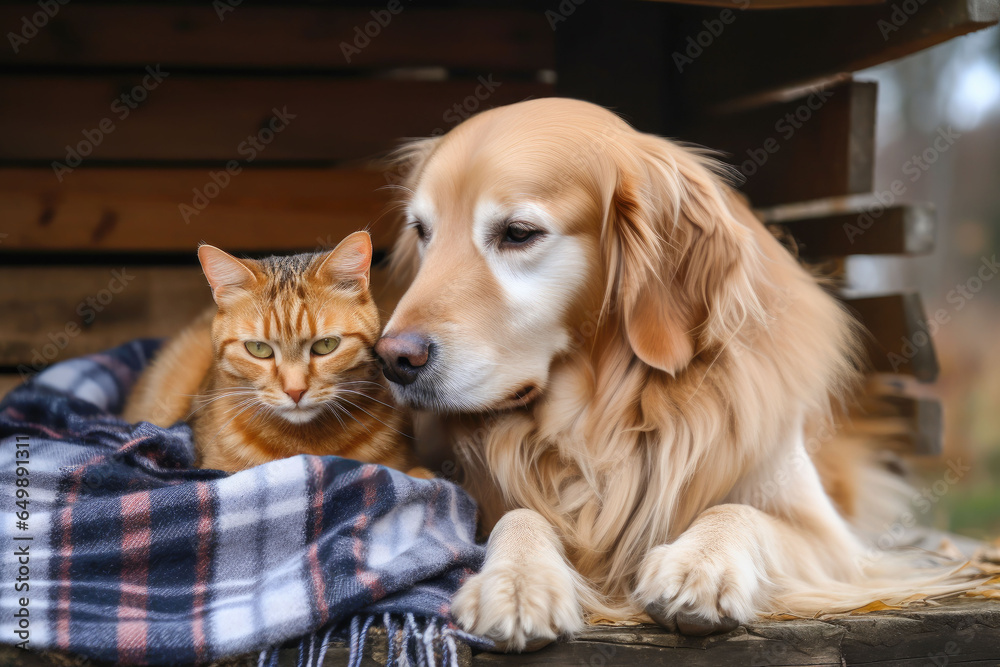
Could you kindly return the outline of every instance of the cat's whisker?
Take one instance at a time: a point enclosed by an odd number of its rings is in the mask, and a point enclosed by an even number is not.
[[[273,411],[272,407],[265,403],[261,402],[260,404],[256,406],[248,424],[252,424],[256,420],[258,416],[266,416]]]
[[[197,394],[182,394],[186,396],[199,396],[208,395],[233,391],[256,391],[252,386],[235,386],[233,387],[221,387],[207,390],[204,392]]]
[[[412,195],[414,193],[412,189],[408,187],[401,184],[387,184],[379,187],[375,190],[400,190],[408,193]]]
[[[342,400],[348,404],[360,410],[379,423],[402,436],[412,439],[413,437],[396,429],[379,419],[374,415],[356,404],[345,398],[341,397],[340,400]]]
[[[367,431],[371,433],[370,428],[351,413],[351,411],[347,409],[343,406],[339,405],[338,401],[336,399],[328,403],[338,409],[342,409],[345,414],[353,419]]]
[[[324,404],[324,408],[328,409],[330,412],[336,418],[342,429],[346,429],[347,425],[345,421],[341,418],[340,413],[341,411],[348,416],[352,416],[349,411],[339,406],[330,404]]]
[[[219,399],[232,397],[249,395],[257,393],[256,390],[248,389],[247,390],[235,391],[228,391],[221,393],[215,393],[211,394],[207,393],[203,395],[195,395],[192,397],[196,400],[191,402],[193,403],[198,399],[209,399],[201,405],[206,405],[209,403]]]
[[[243,396],[257,394],[256,390],[247,390],[249,391],[232,392],[216,396],[202,403],[201,405],[190,412],[185,419],[186,420],[190,419],[195,413],[213,403],[220,400],[237,396]]]
[[[263,402],[258,399],[255,399],[251,401],[250,400],[248,405],[242,409],[222,426],[212,438],[214,440],[237,418],[241,415],[248,409],[252,407],[256,404],[263,404]]]
[[[247,418],[246,423],[247,426],[253,425],[257,418],[267,414],[266,405],[262,402],[253,406],[252,407],[251,415]]]
[[[385,384],[364,380],[348,380],[344,381],[340,381],[333,384],[334,388],[345,387],[350,387],[371,386],[378,390],[388,393],[388,389]]]
[[[338,391],[342,391],[344,392],[358,395],[373,401],[382,405],[394,411],[399,411],[397,407],[381,401],[369,395],[362,392],[350,389],[346,389],[338,387]]]
[[[222,412],[222,417],[228,416],[228,415],[237,410],[246,406],[252,405],[257,399],[253,398],[245,399],[239,402]]]
[[[394,202],[390,202],[378,216],[376,219],[371,222],[368,226],[370,228],[378,224],[385,217],[395,212],[395,210],[405,206],[405,202],[396,201]]]
[[[328,404],[325,403],[321,405],[323,409],[330,412],[337,420],[341,427],[342,428],[346,428],[346,426],[342,420],[337,412]]]
[[[372,385],[379,388],[384,389],[384,385],[377,382],[368,381],[364,380],[348,380],[337,383],[339,387],[340,386],[348,385],[350,386],[362,384],[368,385]]]
[[[219,392],[211,394],[204,395],[215,398],[223,398],[229,396],[234,396],[254,394],[258,393],[256,389],[251,389],[247,389],[239,390],[232,390],[223,392]]]

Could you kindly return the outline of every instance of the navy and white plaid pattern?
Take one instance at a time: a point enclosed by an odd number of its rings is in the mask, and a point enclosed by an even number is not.
[[[480,566],[485,552],[475,541],[475,506],[463,490],[444,480],[418,480],[388,468],[335,457],[295,456],[234,474],[195,469],[191,432],[184,423],[165,429],[145,423],[133,426],[117,417],[129,389],[159,345],[157,341],[137,341],[106,352],[57,364],[11,392],[0,405],[0,533],[4,555],[0,562],[0,641],[18,645],[27,636],[29,649],[61,649],[95,659],[134,664],[202,663],[248,652],[265,651],[299,637],[314,655],[330,632],[352,636],[355,654],[373,620],[399,629],[390,649],[400,659],[425,665],[429,647],[452,662],[455,636],[465,637],[449,622],[449,600],[463,580]],[[24,560],[27,548],[28,588],[18,593],[14,587]],[[26,505],[16,505],[18,488],[27,489]],[[27,597],[28,628],[18,613]]]

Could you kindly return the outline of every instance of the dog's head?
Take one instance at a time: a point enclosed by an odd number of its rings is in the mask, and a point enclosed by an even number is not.
[[[703,156],[666,140],[636,132],[612,113],[589,103],[564,99],[542,99],[500,108],[475,116],[442,137],[411,143],[400,153],[408,171],[404,207],[406,222],[393,254],[394,267],[412,281],[376,346],[397,399],[412,406],[443,411],[482,411],[526,405],[545,390],[553,360],[575,348],[617,341],[638,361],[667,374],[681,373],[694,357],[726,342],[747,318],[761,316],[752,276],[756,245],[752,232],[734,217],[733,206],[740,206]]]

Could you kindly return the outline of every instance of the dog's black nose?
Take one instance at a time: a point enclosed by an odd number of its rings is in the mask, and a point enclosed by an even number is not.
[[[403,333],[398,335],[383,336],[375,345],[375,351],[382,361],[383,373],[388,380],[397,384],[408,385],[415,381],[419,372],[428,363],[431,352],[430,342],[423,336],[413,333]]]

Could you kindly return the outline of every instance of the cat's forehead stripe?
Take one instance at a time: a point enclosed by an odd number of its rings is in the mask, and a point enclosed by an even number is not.
[[[280,302],[275,302],[273,306],[274,319],[276,323],[277,335],[286,341],[291,340],[291,329],[287,312],[287,303],[283,300]]]
[[[301,330],[302,326],[302,322],[305,315],[306,309],[305,304],[300,302],[298,305],[296,317],[295,322],[295,330]]]
[[[311,335],[315,336],[317,332],[317,323],[313,313],[311,310],[307,309],[306,314],[308,320],[309,328]]]

